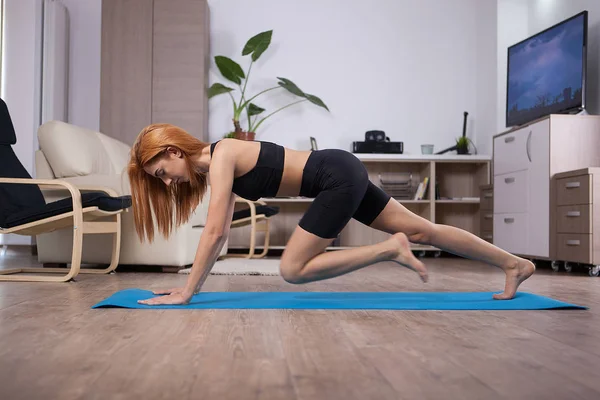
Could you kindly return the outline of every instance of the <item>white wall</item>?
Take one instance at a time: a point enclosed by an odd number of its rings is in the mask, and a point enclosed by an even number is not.
[[[472,122],[474,126],[475,136],[475,141],[479,154],[492,154],[492,142],[489,138],[490,133],[495,131],[496,127],[497,107],[497,70],[498,60],[496,36],[497,32],[497,1],[478,1],[477,18],[478,24],[477,28],[476,79],[476,107]]]
[[[273,44],[254,67],[248,90],[252,93],[275,84],[277,76],[289,77],[306,91],[320,96],[330,107],[331,113],[306,103],[283,111],[266,122],[258,132],[258,139],[272,140],[294,148],[309,148],[308,136],[315,136],[321,148],[334,147],[349,149],[353,140],[363,140],[366,129],[383,129],[392,140],[404,141],[406,153],[419,153],[421,143],[434,143],[436,151],[454,145],[454,138],[461,134],[463,111],[469,111],[468,134],[476,143],[480,153],[490,153],[485,139],[495,125],[497,96],[491,82],[496,75],[496,0],[437,0],[387,0],[351,2],[343,0],[257,0],[250,2],[235,0],[208,0],[211,11],[212,55],[227,55],[247,66],[240,53],[247,39],[261,30],[274,29]],[[101,0],[59,0],[68,8],[70,21],[69,122],[95,130],[99,128],[101,8]],[[210,138],[215,141],[231,129],[231,101],[227,95],[210,101]],[[270,111],[294,99],[282,91],[267,94],[256,102]],[[227,83],[220,75],[211,58],[210,84],[216,81]],[[22,3],[16,0],[6,2]]]
[[[383,129],[392,140],[405,142],[405,153],[420,153],[421,143],[434,143],[436,151],[451,146],[462,131],[463,111],[469,111],[468,135],[478,143],[477,136],[495,126],[495,89],[496,19],[495,0],[419,0],[348,1],[344,0],[255,0],[251,2],[235,0],[209,0],[211,15],[211,54],[229,56],[247,68],[248,58],[242,58],[241,51],[247,39],[260,31],[274,29],[272,45],[253,68],[249,86],[250,94],[275,84],[277,76],[287,77],[297,83],[305,91],[321,97],[331,110],[331,114],[310,104],[302,104],[281,112],[263,125],[257,134],[257,139],[274,141],[293,148],[309,149],[309,136],[315,136],[320,147],[350,149],[352,140],[364,140],[364,132],[371,129]],[[231,99],[224,95],[210,100],[210,138],[215,141],[231,130]],[[271,92],[257,99],[257,104],[271,110],[292,100],[291,96]],[[227,84],[211,60],[210,84],[218,81]]]
[[[497,0],[497,114],[496,112],[497,120],[496,130],[490,133],[486,141],[492,146],[492,135],[506,130],[505,116],[506,108],[507,62],[507,49],[512,45],[524,39],[529,36],[528,32],[529,0]]]
[[[40,116],[40,93],[39,89],[41,78],[41,28],[42,4],[41,0],[4,0],[4,45],[2,61],[2,97],[7,104],[16,133],[17,141],[13,148],[18,158],[30,174],[34,175],[34,149],[37,145],[37,137],[36,133]],[[7,244],[31,244],[31,238],[26,236],[0,235],[0,243]]]
[[[256,0],[252,2],[237,0],[208,0],[211,13],[211,53],[230,56],[246,67],[247,58],[241,58],[241,49],[249,37],[259,31],[274,29],[273,44],[254,67],[248,88],[251,93],[276,84],[276,76],[288,77],[304,90],[320,96],[331,109],[331,113],[306,103],[283,111],[264,123],[258,133],[257,139],[270,140],[298,149],[309,149],[309,136],[316,137],[321,148],[350,148],[352,140],[363,140],[365,130],[383,129],[392,140],[405,142],[405,153],[419,153],[421,143],[434,143],[436,151],[451,146],[462,131],[463,111],[469,111],[468,134],[475,142],[480,153],[490,153],[485,139],[496,122],[496,95],[494,85],[496,73],[496,0],[420,0],[386,0],[349,2],[345,0]],[[70,21],[69,122],[95,130],[99,129],[101,8],[101,0],[60,0],[68,8]],[[231,101],[227,95],[210,101],[210,138],[215,141],[231,129]],[[280,89],[256,100],[270,111],[295,99]],[[220,76],[211,57],[210,82],[228,82]]]

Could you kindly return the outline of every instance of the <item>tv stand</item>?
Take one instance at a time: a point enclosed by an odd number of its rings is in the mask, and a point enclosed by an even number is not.
[[[531,258],[546,260],[556,260],[558,245],[556,238],[551,232],[555,232],[558,221],[556,198],[557,182],[552,179],[555,175],[567,171],[600,166],[600,158],[596,150],[600,147],[600,116],[580,116],[565,114],[551,114],[522,128],[499,133],[493,137],[493,244],[511,253]],[[583,183],[576,183],[566,187],[572,194],[572,188],[583,187]],[[597,216],[591,214],[587,216],[590,221]],[[587,204],[585,199],[577,204]],[[569,221],[577,220],[570,217]],[[590,199],[591,191],[587,195]],[[582,225],[584,220],[582,211]]]

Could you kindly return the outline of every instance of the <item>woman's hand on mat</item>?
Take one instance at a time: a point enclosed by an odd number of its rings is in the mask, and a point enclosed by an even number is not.
[[[183,293],[172,293],[167,295],[153,298],[144,300],[139,300],[138,303],[148,305],[173,305],[188,304],[192,296],[188,296]]]
[[[185,288],[171,288],[173,289],[159,290],[153,291],[153,294],[158,295],[159,295],[180,294],[184,292]]]

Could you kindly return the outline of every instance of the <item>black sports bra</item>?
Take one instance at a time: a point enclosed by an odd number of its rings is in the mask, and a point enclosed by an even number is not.
[[[262,197],[275,197],[278,191],[281,181],[283,173],[285,154],[285,150],[282,146],[269,142],[259,141],[260,145],[260,150],[258,159],[256,165],[249,171],[240,177],[234,178],[232,190],[236,195],[249,200],[255,201]],[[211,157],[216,145],[219,141],[211,143],[210,150]]]

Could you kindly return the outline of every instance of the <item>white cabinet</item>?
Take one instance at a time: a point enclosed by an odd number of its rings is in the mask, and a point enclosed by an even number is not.
[[[549,257],[549,187],[550,178],[549,173],[549,118],[505,135],[497,136],[494,140],[494,243],[507,251],[539,257]]]
[[[555,225],[554,215],[550,212],[554,203],[552,176],[557,173],[574,169],[600,165],[600,118],[596,116],[551,115],[525,126],[495,135],[493,141],[493,181],[494,213],[493,236],[494,244],[509,252],[535,258],[550,259],[554,257]]]

